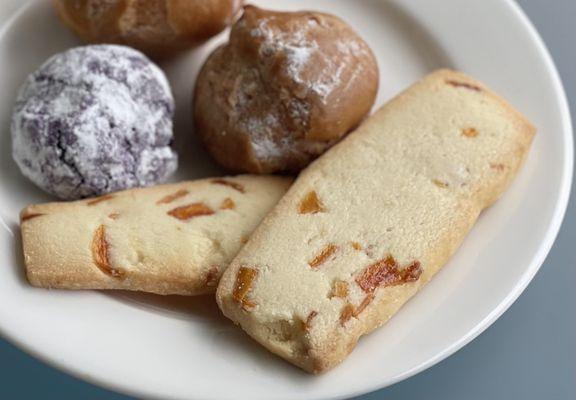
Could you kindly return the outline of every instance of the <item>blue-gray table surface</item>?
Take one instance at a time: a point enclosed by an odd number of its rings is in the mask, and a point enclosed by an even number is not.
[[[563,225],[555,245],[537,276],[513,306],[493,325],[466,347],[444,361],[416,376],[385,389],[360,397],[355,400],[398,399],[517,399],[576,399],[576,289],[576,252],[572,250],[576,239],[576,205],[573,195]],[[90,385],[51,368],[29,356],[0,338],[0,399],[78,399],[127,400],[131,398]],[[570,103],[573,118],[576,122],[576,0],[518,0],[543,37],[560,71]]]

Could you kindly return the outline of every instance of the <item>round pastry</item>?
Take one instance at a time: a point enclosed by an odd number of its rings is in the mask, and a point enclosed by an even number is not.
[[[367,44],[342,20],[332,15],[314,12],[274,12],[247,5],[243,16],[232,28],[229,42],[212,53],[202,68],[196,84],[194,107],[195,130],[204,142],[208,150],[219,163],[230,170],[260,173],[299,171],[334,144],[344,135],[360,123],[372,107],[378,89],[378,71],[376,59]]]
[[[13,157],[23,174],[44,190],[63,199],[74,199],[93,196],[137,186],[144,186],[161,182],[177,168],[177,156],[171,147],[173,142],[172,121],[174,105],[169,85],[163,73],[141,53],[127,47],[112,45],[95,45],[75,48],[54,56],[28,77],[19,92],[14,109],[11,128]]]
[[[63,22],[84,40],[93,43],[115,43],[128,45],[155,56],[167,55],[197,44],[217,34],[230,24],[240,8],[242,0],[73,0],[52,0]]]

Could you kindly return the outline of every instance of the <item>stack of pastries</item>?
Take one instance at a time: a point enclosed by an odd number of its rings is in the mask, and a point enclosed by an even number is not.
[[[29,282],[36,287],[64,289],[125,289],[165,295],[213,294],[223,314],[272,352],[311,373],[321,373],[342,362],[361,336],[385,323],[432,278],[458,248],[483,209],[495,202],[511,183],[527,155],[535,129],[524,117],[484,84],[458,71],[440,70],[427,75],[369,116],[379,87],[378,57],[352,27],[336,16],[312,11],[278,12],[226,0],[74,0],[53,2],[64,23],[90,44],[54,55],[25,81],[17,97],[12,121],[13,157],[24,175],[44,190],[64,201],[26,206],[20,215],[24,259]],[[191,113],[197,135],[217,163],[234,175],[161,185],[177,168],[178,156],[173,144],[172,120],[175,106],[167,78],[151,59],[169,58],[199,44],[231,25],[229,41],[209,55],[196,82]]]

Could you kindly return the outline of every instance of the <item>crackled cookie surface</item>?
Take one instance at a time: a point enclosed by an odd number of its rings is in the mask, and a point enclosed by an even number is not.
[[[75,199],[94,196],[123,189],[159,183],[168,177],[177,167],[177,157],[172,147],[173,138],[172,123],[174,104],[168,83],[163,73],[141,53],[127,47],[111,45],[95,45],[75,48],[55,55],[29,76],[21,88],[15,103],[11,127],[12,135],[13,157],[23,174],[42,189],[62,199]]]

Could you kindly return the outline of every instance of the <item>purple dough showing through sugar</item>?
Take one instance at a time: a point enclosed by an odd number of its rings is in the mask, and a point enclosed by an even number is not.
[[[113,45],[93,45],[74,48],[54,56],[28,77],[19,92],[14,109],[11,128],[13,157],[23,174],[42,189],[63,199],[75,199],[95,196],[132,187],[152,185],[163,181],[177,169],[177,156],[173,148],[172,120],[174,112],[174,103],[168,82],[162,71],[141,53],[128,47]]]

